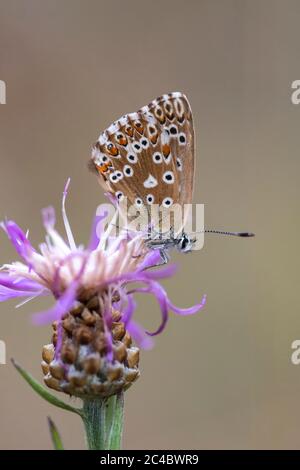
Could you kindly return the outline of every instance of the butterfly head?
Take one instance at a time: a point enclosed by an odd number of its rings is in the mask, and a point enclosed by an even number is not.
[[[189,237],[187,234],[183,233],[181,237],[178,240],[177,244],[177,248],[179,252],[187,253],[191,251],[196,240]]]

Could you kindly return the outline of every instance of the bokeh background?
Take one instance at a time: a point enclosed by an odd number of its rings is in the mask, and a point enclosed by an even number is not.
[[[195,304],[205,292],[208,297],[206,308],[196,316],[185,318],[171,316],[167,329],[156,341],[155,349],[141,355],[142,376],[126,396],[125,449],[179,449],[300,448],[300,366],[291,365],[291,342],[300,337],[299,289],[299,236],[300,106],[291,104],[291,82],[299,78],[300,36],[299,22],[300,4],[298,0],[169,0],[148,2],[139,0],[44,0],[0,0],[0,78],[7,83],[7,105],[0,105],[0,218],[12,217],[24,228],[29,228],[32,241],[37,245],[44,237],[39,210],[52,203],[59,212],[63,187],[68,176],[72,178],[68,202],[68,213],[78,241],[86,242],[95,208],[104,198],[101,189],[86,167],[91,145],[101,131],[122,114],[133,111],[163,93],[179,90],[187,94],[193,108],[197,142],[196,161],[195,202],[204,202],[206,227],[255,231],[256,239],[235,239],[207,236],[203,250],[186,256],[174,254],[173,259],[181,265],[177,277],[164,282],[172,301],[181,306]],[[36,377],[42,379],[40,368],[41,347],[50,340],[50,327],[33,327],[29,316],[49,303],[36,301],[16,310],[12,301],[0,305],[0,338],[7,344],[7,365],[0,365],[0,449],[51,449],[46,420],[48,414],[56,421],[68,449],[83,448],[82,425],[77,417],[51,407],[33,393],[12,367],[8,359],[13,356]],[[158,306],[149,298],[139,298],[138,319],[149,329],[159,322]],[[0,263],[17,258],[4,234],[0,232]]]

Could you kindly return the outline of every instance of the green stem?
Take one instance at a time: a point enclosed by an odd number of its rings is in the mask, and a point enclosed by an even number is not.
[[[122,392],[107,399],[83,399],[83,421],[85,426],[87,446],[89,450],[119,450],[121,447],[121,442],[123,427],[123,414],[124,402],[123,392]]]

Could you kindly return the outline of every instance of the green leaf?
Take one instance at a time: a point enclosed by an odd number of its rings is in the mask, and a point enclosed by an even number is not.
[[[49,417],[48,416],[48,421],[49,429],[51,437],[53,444],[55,450],[64,450],[64,448],[62,442],[61,437],[55,424],[51,418]]]
[[[53,395],[43,386],[39,382],[34,379],[32,375],[27,372],[13,359],[11,360],[16,369],[32,388],[39,395],[45,400],[53,405],[63,409],[77,414],[82,417],[82,410],[71,406],[67,404]]]

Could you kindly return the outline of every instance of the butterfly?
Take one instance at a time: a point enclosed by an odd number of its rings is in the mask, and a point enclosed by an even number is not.
[[[159,219],[153,224],[158,227],[162,217],[166,217],[176,203],[181,207],[192,203],[195,166],[195,141],[192,111],[187,97],[182,92],[173,92],[159,97],[137,111],[123,116],[102,132],[93,147],[90,167],[97,173],[99,181],[103,188],[114,196],[120,204],[125,197],[130,204],[139,209],[144,208],[149,215],[152,204],[157,204],[163,212]],[[179,251],[188,252],[192,250],[195,240],[185,233],[183,229],[175,233],[171,226],[167,237],[162,237],[162,232],[154,227],[155,236],[148,239],[147,244],[149,248],[160,250],[163,263],[168,261],[167,250],[175,246]],[[241,235],[234,232],[233,235]]]

